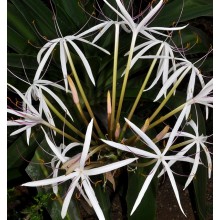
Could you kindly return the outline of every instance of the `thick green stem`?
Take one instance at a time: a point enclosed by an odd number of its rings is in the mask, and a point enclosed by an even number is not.
[[[148,130],[163,122],[170,117],[174,115],[183,109],[185,105],[185,103],[181,105],[167,114],[161,117],[157,120],[151,124],[149,125]]]
[[[75,67],[73,63],[73,61],[68,48],[66,43],[64,40],[64,45],[67,56],[72,72],[73,75],[79,90],[86,107],[91,118],[93,118],[94,122],[94,125],[100,137],[104,138],[104,136],[100,129],[98,124],[96,120],[92,110],[86,96],[80,81],[77,74]]]
[[[70,135],[61,130],[56,127],[45,121],[43,121],[42,124],[45,125],[51,129],[55,131],[61,135],[64,136],[70,140],[74,142],[79,142],[80,144],[79,140],[78,140],[74,138]]]
[[[130,70],[131,62],[133,55],[135,45],[137,37],[137,34],[135,33],[133,33],[130,49],[130,50],[127,63],[126,69],[125,71],[123,83],[120,96],[117,112],[116,119],[116,123],[115,123],[116,125],[119,121],[120,116],[123,102],[124,98],[124,96],[126,88],[128,78]]]
[[[113,132],[115,129],[116,125],[114,123],[115,114],[116,98],[116,93],[117,75],[117,71],[118,57],[119,39],[119,24],[115,24],[115,39],[114,56],[113,72],[112,89],[112,109],[111,113],[110,128],[110,140],[112,137]]]
[[[85,137],[86,136],[82,133],[69,122],[67,121],[65,117],[63,117],[60,113],[50,102],[45,96],[44,99],[48,106],[54,113],[59,119],[60,117],[60,121],[61,119],[71,130],[82,138],[84,139]]]
[[[190,140],[188,140],[175,145],[173,145],[168,149],[170,150],[174,150],[178,148],[182,147],[191,143],[195,141],[192,139]]]
[[[192,67],[188,67],[179,78],[176,83],[175,83],[173,87],[169,92],[165,99],[163,101],[155,111],[151,117],[149,118],[150,122],[154,119],[165,105],[169,100],[170,98],[173,94],[176,89],[186,75],[190,69]]]
[[[127,118],[129,120],[131,120],[132,117],[136,108],[143,93],[144,89],[145,89],[149,79],[155,66],[157,59],[158,58],[154,58],[149,69],[147,73],[144,81],[141,87],[137,96],[130,112]],[[123,127],[122,131],[120,135],[119,140],[122,138],[127,128],[127,123],[125,123]],[[155,55],[157,56],[161,53],[161,49],[162,50],[164,45],[162,44],[158,50],[157,54]]]

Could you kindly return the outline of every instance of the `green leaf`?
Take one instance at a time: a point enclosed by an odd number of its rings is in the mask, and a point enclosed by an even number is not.
[[[9,53],[7,56],[7,63],[9,67],[21,68],[23,69],[22,63],[23,62],[25,70],[26,69],[30,69],[37,70],[38,66],[37,60],[36,56],[31,55],[21,54]],[[22,59],[22,62],[21,61]]]
[[[212,16],[212,13],[213,5],[212,1],[200,0],[184,0],[184,6],[183,11],[181,16],[182,6],[182,1],[176,0],[172,0],[167,2],[159,14],[152,23],[151,26],[169,26],[173,24],[173,22],[177,22],[180,16],[180,22],[185,22],[191,19],[192,19],[203,16]]]
[[[20,166],[26,163],[26,161],[22,159],[22,157],[26,159],[26,160],[30,160],[33,156],[34,152],[38,145],[43,139],[44,137],[42,133],[38,131],[34,130],[33,129],[32,134],[30,140],[29,147],[27,144],[26,137],[26,133],[24,133],[17,138],[8,148],[7,156],[8,160],[7,163],[7,167],[8,169],[12,169]]]

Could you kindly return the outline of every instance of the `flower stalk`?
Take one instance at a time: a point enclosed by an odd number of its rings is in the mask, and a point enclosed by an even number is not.
[[[80,92],[81,95],[87,109],[90,116],[90,117],[94,119],[94,125],[99,135],[99,137],[104,137],[104,135],[99,127],[99,126],[96,120],[93,112],[91,108],[87,98],[85,94],[84,90],[78,77],[74,64],[71,56],[70,53],[69,49],[66,43],[67,42],[64,42],[64,46],[67,56],[72,72],[73,75]]]

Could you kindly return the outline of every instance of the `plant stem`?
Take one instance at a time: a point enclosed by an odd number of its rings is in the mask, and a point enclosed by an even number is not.
[[[84,139],[85,137],[86,136],[82,133],[69,122],[67,121],[65,117],[63,117],[60,113],[50,102],[46,97],[44,97],[45,101],[50,109],[55,113],[53,114],[56,114],[58,118],[60,118],[70,129],[82,138]]]
[[[45,125],[51,129],[64,136],[70,140],[74,142],[79,142],[80,144],[79,140],[78,140],[74,138],[70,135],[61,130],[56,127],[45,121],[43,121],[42,124]]]
[[[161,117],[157,120],[151,124],[149,125],[148,130],[163,122],[167,119],[180,111],[184,108],[185,104],[185,103],[181,105],[167,114]]]
[[[110,139],[111,139],[114,129],[115,131],[116,124],[114,124],[115,113],[116,99],[116,93],[117,75],[117,71],[118,57],[119,39],[119,24],[115,24],[115,39],[114,56],[113,72],[112,89],[112,108],[110,124]]]
[[[161,110],[169,100],[170,98],[173,94],[176,89],[186,75],[191,67],[188,67],[179,78],[176,83],[175,83],[173,87],[169,92],[165,99],[161,103],[150,118],[149,117],[150,122],[154,119]]]
[[[154,58],[149,69],[147,73],[144,81],[141,87],[137,96],[130,112],[127,118],[128,120],[132,120],[131,119],[137,106],[142,94],[143,94],[143,92],[146,87],[148,81],[151,75],[156,63],[157,59],[158,58]],[[120,141],[123,136],[127,128],[127,123],[125,123],[123,127],[122,131],[120,135],[119,139]],[[158,50],[157,54],[155,55],[158,56],[163,48],[164,45],[162,44]]]
[[[94,125],[99,135],[99,137],[105,138],[104,137],[104,135],[100,129],[98,124],[96,120],[92,110],[86,96],[84,91],[77,74],[75,67],[73,63],[72,56],[71,58],[70,52],[65,41],[64,40],[64,45],[67,56],[72,72],[73,75],[75,79],[77,85],[79,89],[81,95],[86,107],[91,118],[93,118],[94,122]]]
[[[129,54],[126,68],[124,78],[122,87],[119,101],[116,117],[116,123],[115,123],[116,125],[119,121],[120,116],[123,102],[124,98],[125,91],[127,83],[128,77],[130,70],[131,61],[133,56],[134,48],[136,41],[137,37],[137,33],[133,33],[132,38],[130,49],[130,50]]]

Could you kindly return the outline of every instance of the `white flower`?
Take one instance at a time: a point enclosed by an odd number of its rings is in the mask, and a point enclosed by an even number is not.
[[[188,100],[187,104],[190,105],[195,104],[195,103],[204,105],[206,108],[206,119],[208,119],[208,107],[213,107],[212,102],[213,104],[213,97],[209,95],[211,95],[213,91],[213,79],[211,79],[202,89],[196,96],[189,100]]]
[[[33,81],[32,85],[30,81],[26,81],[15,75],[12,71],[8,70],[12,75],[29,85],[29,87],[26,92],[24,96],[30,105],[32,105],[32,100],[37,101],[39,101],[39,112],[42,117],[42,115],[43,111],[48,121],[51,125],[55,126],[55,124],[49,108],[48,107],[45,101],[45,97],[44,96],[43,91],[48,93],[59,105],[69,117],[70,117],[72,121],[73,119],[69,111],[61,99],[51,90],[47,87],[52,86],[61,90],[65,91],[65,88],[58,84],[54,82],[47,80],[40,80],[42,79],[37,80],[33,80]],[[31,111],[25,101],[23,101],[23,110],[26,111]]]
[[[47,92],[59,105],[69,117],[70,117],[72,121],[73,119],[69,111],[63,102],[53,91],[48,88],[50,85],[54,87],[65,91],[65,88],[56,83],[46,80],[34,80],[33,82],[28,89],[25,94],[25,96],[30,103],[31,103],[33,98],[36,102],[38,99],[40,103],[39,106],[39,111],[42,116],[42,113],[43,111],[49,123],[55,126],[55,124],[53,118],[49,109],[45,101],[43,91]],[[25,104],[24,107],[26,107]]]
[[[202,88],[206,85],[205,84],[202,75],[201,75],[199,70],[190,62],[186,60],[183,62],[179,63],[175,65],[175,68],[171,68],[169,71],[169,75],[170,73],[170,72],[174,71],[168,79],[164,82],[163,83],[163,87],[162,87],[154,101],[157,101],[162,95],[166,95],[167,91],[171,85],[175,83],[179,77],[185,78],[184,77],[188,74],[190,74],[190,77],[189,82],[187,88],[187,95],[186,99],[187,101],[193,98],[194,90],[196,81],[196,77],[198,77],[200,83]],[[190,107],[191,109],[190,105],[187,109],[186,115],[186,119],[187,118],[190,112]]]
[[[95,83],[91,68],[85,56],[81,50],[76,44],[74,41],[78,41],[89,44],[99,49],[108,54],[109,54],[109,52],[102,48],[82,38],[84,35],[96,30],[100,28],[103,24],[94,27],[84,32],[77,35],[62,36],[56,39],[51,40],[42,47],[37,56],[37,60],[39,64],[38,68],[35,75],[34,81],[38,80],[43,69],[50,55],[55,47],[59,42],[60,46],[60,58],[64,81],[66,90],[67,90],[68,86],[67,77],[67,69],[66,65],[67,61],[67,51],[68,47],[67,46],[67,42],[70,44],[79,56],[82,61],[85,68],[90,79],[95,86]],[[42,55],[45,51],[46,51],[42,59]]]
[[[173,174],[167,161],[173,161],[171,160],[178,161],[184,161],[192,163],[194,160],[188,157],[184,156],[175,155],[171,156],[167,156],[165,155],[167,152],[170,146],[167,145],[164,151],[162,153],[160,150],[150,138],[142,131],[135,125],[131,122],[129,120],[125,119],[128,124],[132,129],[143,141],[147,146],[149,148],[153,151],[153,153],[133,147],[123,145],[112,141],[102,140],[105,143],[111,146],[124,151],[130,152],[139,156],[139,157],[156,159],[157,161],[151,172],[148,175],[144,183],[140,192],[139,193],[132,210],[131,213],[131,216],[140,203],[145,193],[159,166],[161,164],[164,166],[167,173],[171,182],[176,198],[180,208],[184,215],[185,215],[181,205],[178,191]],[[173,136],[173,135],[169,136],[172,140]]]
[[[67,180],[73,180],[69,188],[63,203],[61,215],[63,219],[66,215],[70,200],[74,191],[77,186],[80,188],[80,192],[84,190],[99,219],[104,220],[104,216],[97,199],[94,191],[90,183],[90,176],[101,174],[114,170],[127,165],[137,159],[137,158],[128,159],[103,166],[95,168],[90,168],[85,166],[88,155],[90,145],[93,123],[93,118],[88,126],[87,131],[85,137],[85,141],[83,145],[83,148],[79,162],[79,166],[75,168],[75,170],[71,173],[57,177],[49,179],[42,180],[30,182],[23,184],[23,186],[28,186],[32,187],[37,186],[41,186],[53,184],[57,184],[59,182],[63,182]],[[54,152],[62,162],[64,155],[60,154],[59,150],[54,150]],[[81,181],[79,185],[80,179]]]
[[[25,126],[17,130],[10,134],[10,135],[14,135],[24,131],[26,130],[27,142],[28,146],[31,133],[31,128],[36,125],[39,124],[44,123],[44,121],[42,118],[40,113],[32,106],[21,92],[14,87],[12,85],[8,84],[20,97],[27,106],[28,108],[28,110],[23,110],[22,108],[22,111],[11,109],[13,108],[8,108],[7,111],[9,113],[24,119],[9,120],[7,123],[8,126],[23,126],[23,125]]]
[[[201,148],[203,149],[206,155],[207,160],[208,164],[208,174],[209,178],[211,178],[212,164],[210,153],[205,145],[206,143],[207,137],[202,135],[199,135],[198,126],[192,119],[191,121],[187,123],[187,124],[191,126],[195,133],[195,135],[192,134],[187,132],[179,131],[177,134],[178,137],[184,137],[189,138],[193,141],[187,145],[179,152],[176,155],[182,156],[186,154],[195,144],[196,146],[195,159],[192,169],[186,182],[185,185],[184,189],[190,184],[194,177],[197,171],[198,166],[200,163],[200,156]],[[171,161],[167,164],[170,166],[171,166],[177,161]],[[164,170],[163,169],[159,175],[160,176],[166,171]],[[163,138],[169,137],[170,133],[169,133]]]

